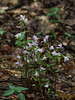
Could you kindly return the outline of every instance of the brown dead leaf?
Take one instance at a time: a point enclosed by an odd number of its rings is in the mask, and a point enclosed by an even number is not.
[[[27,94],[27,97],[30,98],[34,98],[35,94],[33,93],[31,94]]]
[[[12,96],[9,96],[9,99],[14,100],[19,100],[17,95],[12,94]]]
[[[8,72],[15,76],[19,78],[21,78],[21,72],[16,70],[8,70]]]
[[[11,49],[11,47],[7,44],[3,45],[2,44],[2,49],[5,51],[10,51]]]
[[[3,75],[1,79],[4,80],[8,80],[9,79],[9,75]]]
[[[75,65],[74,61],[70,61],[68,64],[62,63],[63,67],[65,72],[68,72],[74,69]]]
[[[3,75],[2,71],[1,73],[0,71],[0,77],[4,76]]]
[[[69,25],[75,25],[75,18],[73,19],[66,20],[66,22],[65,23]]]

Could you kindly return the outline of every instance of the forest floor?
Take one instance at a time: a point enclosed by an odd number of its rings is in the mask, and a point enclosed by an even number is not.
[[[5,91],[9,89],[8,84],[11,83],[12,85],[25,87],[25,86],[29,88],[29,91],[25,92],[26,100],[75,100],[75,6],[73,2],[69,2],[64,0],[64,2],[52,2],[49,4],[46,2],[45,3],[39,2],[32,2],[31,4],[20,7],[20,8],[5,12],[7,11],[4,10],[8,8],[4,6],[1,6],[0,19],[0,34],[3,30],[3,36],[1,36],[0,43],[0,100],[18,100],[18,98],[16,94],[14,94],[8,97],[4,97],[3,95]],[[59,95],[55,98],[53,97],[48,98],[45,96],[36,95],[34,89],[29,85],[31,84],[29,80],[21,77],[21,73],[18,67],[18,66],[14,63],[18,61],[17,55],[19,55],[20,54],[22,49],[16,46],[15,43],[16,40],[15,37],[16,34],[21,32],[24,29],[19,25],[20,19],[20,15],[25,15],[27,19],[28,17],[29,23],[30,24],[27,24],[28,35],[27,39],[32,39],[32,36],[37,34],[39,32],[43,33],[39,36],[40,39],[47,35],[50,35],[51,39],[50,37],[49,43],[50,41],[52,45],[53,44],[57,45],[58,43],[62,43],[64,49],[63,54],[66,54],[71,57],[70,58],[68,62],[63,62],[59,63],[58,68],[60,72],[59,71],[59,76],[58,76],[60,80],[57,80],[56,85],[56,93]],[[48,22],[49,18],[50,17],[46,16],[49,12],[50,14],[50,9],[46,8],[49,6],[51,7],[55,7],[62,8],[58,10],[58,14],[59,14],[61,18],[61,22],[55,23]],[[54,27],[55,29],[55,36],[58,38],[54,39],[49,31],[53,29],[53,27]],[[53,80],[53,85],[54,83],[53,76],[51,73],[50,78],[52,82]],[[58,0],[54,0],[56,1]]]

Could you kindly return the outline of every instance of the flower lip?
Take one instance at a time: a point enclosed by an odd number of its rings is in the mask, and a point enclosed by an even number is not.
[[[43,60],[45,60],[47,57],[44,55],[42,59]]]
[[[34,75],[35,76],[39,76],[38,72],[36,71]]]
[[[46,88],[48,87],[48,83],[43,87],[47,87]]]
[[[51,46],[50,49],[53,50],[54,50],[54,46]]]
[[[44,37],[43,41],[46,42],[48,40],[49,36],[47,34],[46,37]]]
[[[27,23],[28,19],[27,18],[23,21],[26,23]]]
[[[23,52],[24,54],[28,53],[28,51],[24,50]]]
[[[45,68],[41,66],[40,69],[40,71],[44,71],[45,69]]]
[[[15,62],[15,64],[20,66],[23,67],[23,64],[20,62]]]
[[[25,15],[20,15],[20,20],[24,20],[25,19]]]
[[[28,64],[30,62],[28,58],[27,60]]]
[[[41,53],[44,51],[43,48],[38,48],[40,49],[36,49]]]
[[[69,61],[69,56],[65,56],[67,57],[64,57],[64,62]]]
[[[35,59],[36,63],[38,61],[36,57]]]
[[[22,57],[20,55],[16,55],[18,56],[16,57],[20,59]]]
[[[52,55],[60,56],[60,52],[57,53],[55,50],[52,52]]]
[[[22,21],[23,20],[26,24],[28,21],[28,19],[24,17],[26,16],[24,15],[20,15],[20,20]]]
[[[38,42],[37,41],[33,42],[35,41],[32,41],[32,45],[38,45]]]
[[[62,49],[63,49],[63,47],[61,43],[57,45],[59,46],[55,48]]]
[[[21,33],[19,33],[14,36],[17,38],[21,37]]]
[[[37,36],[34,35],[33,38],[36,42],[38,40]]]

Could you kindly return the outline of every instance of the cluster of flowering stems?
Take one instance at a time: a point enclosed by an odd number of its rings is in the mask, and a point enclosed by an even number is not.
[[[40,43],[38,41],[39,38],[37,36],[34,35],[33,37],[33,40],[32,43],[29,43],[27,45],[25,45],[25,50],[23,50],[23,53],[24,55],[27,55],[26,57],[24,57],[24,59],[26,62],[25,62],[25,67],[26,67],[25,70],[26,70],[25,74],[26,73],[26,76],[27,76],[27,64],[31,61],[28,59],[28,55],[32,55],[32,56],[35,56],[35,53],[36,55],[39,53],[40,53],[40,54],[44,52],[44,49],[43,48],[39,48],[38,45]],[[53,56],[61,56],[61,53],[60,52],[57,52],[55,51],[55,47],[52,45],[52,46],[48,47],[49,49],[52,50],[52,54]],[[25,26],[27,24],[28,20],[27,18],[25,18],[25,16],[22,15],[20,15],[20,20],[23,21],[23,23],[25,23]],[[47,34],[43,39],[42,43],[47,43],[49,37]],[[24,65],[22,62],[17,62],[15,64],[19,65],[20,67],[23,67]],[[28,51],[30,48],[32,48],[32,51],[34,46],[34,53],[32,54],[29,52]],[[60,44],[58,44],[58,47],[56,47],[56,48],[58,48],[58,49],[63,49],[61,42]],[[39,77],[40,76],[39,74],[38,71],[35,71],[34,76]],[[21,37],[21,33],[19,33],[17,35],[14,36],[18,39],[19,38]],[[40,71],[43,71],[46,70],[44,67],[40,66]],[[47,59],[46,55],[43,55],[42,60],[44,61],[45,60]],[[68,55],[67,57],[64,57],[64,62],[69,60],[69,59]],[[38,59],[36,57],[34,57],[34,59],[36,62],[38,62]],[[21,57],[20,55],[17,56],[20,59]],[[48,87],[48,83],[44,87]],[[27,46],[28,45],[28,46]],[[39,81],[40,82],[40,81]],[[40,83],[39,83],[40,84]]]

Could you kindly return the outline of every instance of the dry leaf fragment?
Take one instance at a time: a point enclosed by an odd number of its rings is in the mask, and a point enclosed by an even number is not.
[[[2,46],[2,49],[5,51],[10,51],[11,49],[11,47],[7,44],[6,44]]]

